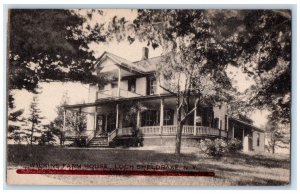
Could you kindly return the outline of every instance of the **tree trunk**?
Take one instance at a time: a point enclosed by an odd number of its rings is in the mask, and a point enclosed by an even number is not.
[[[176,138],[175,149],[175,153],[176,155],[180,155],[181,147],[181,138],[182,134],[183,124],[181,121],[181,118],[179,117],[177,117],[177,129]]]

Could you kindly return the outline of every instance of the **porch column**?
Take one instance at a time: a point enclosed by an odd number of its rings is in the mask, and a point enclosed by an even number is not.
[[[119,104],[117,104],[116,107],[116,129],[120,128],[119,127]]]
[[[196,121],[197,113],[197,105],[195,101],[194,108],[194,132],[193,133],[195,137],[197,134],[197,130],[196,126],[197,120]]]
[[[96,135],[97,125],[97,107],[95,107],[94,121],[94,137]]]
[[[118,135],[122,135],[122,131],[123,125],[122,127],[123,119],[123,113],[124,112],[120,111],[120,117],[119,128],[117,132]]]
[[[160,134],[162,134],[163,128],[164,114],[164,100],[165,99],[161,98],[160,103]]]
[[[137,126],[139,129],[140,125],[140,110],[138,108],[137,115]]]
[[[107,129],[107,114],[105,114],[105,131],[106,135],[108,130]]]
[[[118,71],[118,87],[117,96],[120,97],[120,90],[121,76],[121,68],[119,68]]]

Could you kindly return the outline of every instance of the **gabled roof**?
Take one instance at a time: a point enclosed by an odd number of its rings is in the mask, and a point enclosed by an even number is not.
[[[136,61],[132,63],[136,64],[139,68],[143,69],[144,72],[152,72],[157,70],[157,66],[161,63],[161,56],[156,56],[158,57],[155,57],[144,60]]]
[[[157,70],[157,66],[160,62],[161,61],[161,57],[160,56],[151,58],[144,60],[137,61],[133,62],[131,62],[126,59],[111,53],[105,51],[100,57],[96,63],[97,64],[106,57],[108,57],[114,61],[116,62],[116,64],[131,71],[133,71],[137,73],[145,74],[156,71]]]

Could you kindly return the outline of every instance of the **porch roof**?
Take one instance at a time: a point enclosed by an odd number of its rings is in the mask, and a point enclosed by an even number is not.
[[[131,100],[137,101],[141,101],[154,99],[165,98],[169,98],[176,97],[172,94],[158,94],[156,95],[152,95],[142,96],[127,98],[113,98],[101,99],[101,101],[97,101],[93,103],[87,103],[68,105],[67,105],[62,106],[66,109],[76,109],[88,107],[92,107],[103,104],[110,103],[115,103],[129,101],[133,101]]]
[[[241,120],[234,118],[229,118],[229,120],[231,120],[237,123],[248,126],[249,127],[250,127],[256,131],[262,132],[266,132],[264,130],[257,127],[251,124]]]

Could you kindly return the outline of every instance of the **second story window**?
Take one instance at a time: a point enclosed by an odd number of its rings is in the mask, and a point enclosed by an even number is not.
[[[135,92],[136,92],[136,79],[129,79],[128,82],[128,91]]]
[[[156,92],[157,88],[157,82],[155,77],[148,77],[147,80],[147,95],[151,95],[156,94],[157,90]]]
[[[112,82],[111,84],[111,88],[118,88],[118,83],[116,82]]]
[[[98,85],[98,89],[101,91],[104,90],[105,87],[104,84],[100,84],[102,85]]]

